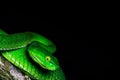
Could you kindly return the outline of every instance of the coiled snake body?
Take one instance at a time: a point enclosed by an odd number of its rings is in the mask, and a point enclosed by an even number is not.
[[[28,75],[34,80],[65,80],[65,77],[63,72],[58,62],[57,58],[52,55],[55,52],[56,48],[54,44],[49,40],[41,35],[40,35],[36,33],[30,32],[18,33],[12,34],[8,34],[2,30],[0,30],[0,51],[4,57],[14,65],[21,69],[24,73]]]

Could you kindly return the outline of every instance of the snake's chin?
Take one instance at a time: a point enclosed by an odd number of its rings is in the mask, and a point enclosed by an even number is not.
[[[40,65],[41,67],[45,69],[47,69],[45,65],[41,64]]]
[[[46,67],[45,65],[41,64],[40,65],[41,67],[47,70],[53,71],[57,69],[51,69]]]

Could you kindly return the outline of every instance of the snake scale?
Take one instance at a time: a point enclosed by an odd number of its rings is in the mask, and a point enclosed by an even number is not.
[[[30,76],[32,80],[66,80],[65,77],[64,73],[61,68],[59,64],[58,60],[53,54],[56,50],[56,48],[53,42],[52,42],[43,36],[39,34],[32,32],[26,32],[20,33],[8,34],[2,30],[0,30],[0,51],[5,58],[14,65],[23,71],[26,75]]]

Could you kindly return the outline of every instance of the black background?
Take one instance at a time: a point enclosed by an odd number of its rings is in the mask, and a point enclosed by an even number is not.
[[[74,22],[74,19],[76,18],[71,17],[67,17],[60,14],[59,15],[55,15],[55,13],[50,11],[46,12],[42,11],[38,9],[26,8],[7,8],[5,9],[1,9],[0,24],[0,29],[1,29],[11,34],[12,33],[23,32],[28,31],[32,31],[40,34],[46,37],[55,43],[57,47],[57,51],[55,52],[55,56],[58,58],[62,68],[63,68],[64,72],[66,76],[67,80],[86,80],[90,79],[95,80],[101,79],[99,80],[104,80],[104,76],[105,72],[104,71],[105,68],[108,68],[106,64],[106,67],[105,67],[100,64],[103,62],[104,64],[104,62],[110,65],[109,68],[111,68],[111,61],[107,60],[108,59],[112,60],[111,59],[111,56],[106,56],[106,60],[104,61],[103,59],[105,58],[104,53],[104,46],[100,46],[103,44],[104,44],[99,34],[93,36],[93,34],[96,34],[97,30],[95,33],[85,26],[90,25],[91,25],[88,21],[88,23],[81,17],[82,18],[78,25]],[[100,45],[99,47],[96,45]],[[103,61],[102,62],[98,62],[101,61]]]

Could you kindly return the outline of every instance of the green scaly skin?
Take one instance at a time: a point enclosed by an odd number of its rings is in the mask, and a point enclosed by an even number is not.
[[[41,35],[31,32],[18,33],[6,35],[7,34],[4,32],[2,30],[0,37],[0,50],[11,50],[21,48],[26,46],[32,42],[35,41],[40,42],[42,47],[43,47],[51,53],[54,53],[56,50],[56,48],[54,44],[49,40]],[[5,33],[5,35],[3,34],[4,33]]]
[[[32,32],[18,33],[9,35],[3,31],[1,29],[0,31],[0,50],[2,51],[2,55],[9,61],[13,64],[18,67],[22,70],[33,79],[38,80],[65,80],[65,77],[63,72],[59,65],[57,58],[56,58],[51,54],[55,52],[56,48],[54,44],[50,41],[44,37],[38,34]],[[36,62],[39,66],[39,68],[35,65],[32,63]],[[31,60],[32,58],[32,62]]]

